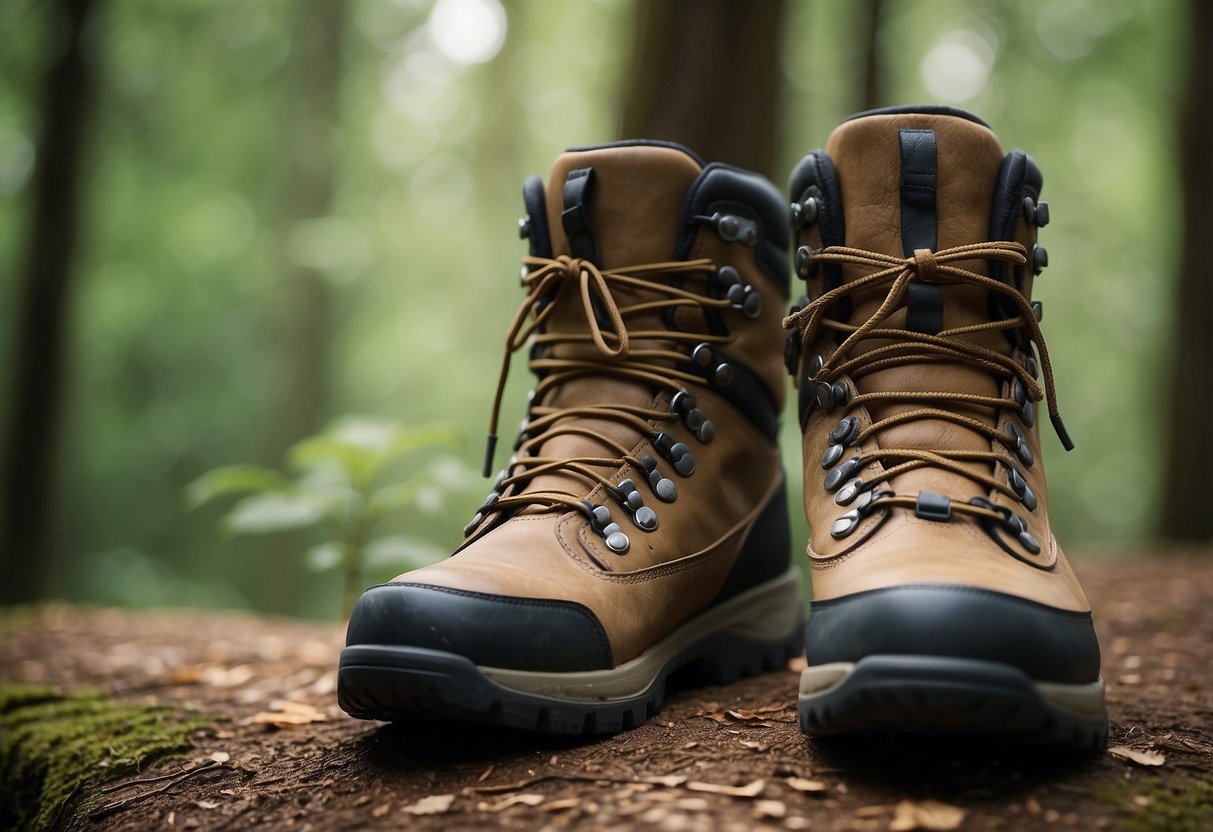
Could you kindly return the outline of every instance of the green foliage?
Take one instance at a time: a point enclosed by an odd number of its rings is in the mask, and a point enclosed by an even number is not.
[[[114,780],[136,772],[148,764],[191,748],[189,734],[214,722],[198,715],[183,716],[169,708],[113,702],[97,692],[61,696],[51,689],[21,685],[3,685],[0,694],[0,827],[35,831],[67,827],[73,815],[87,808],[76,801],[81,785],[90,780]]]
[[[453,484],[441,464],[422,467],[399,464],[425,450],[457,447],[458,434],[442,427],[407,428],[393,421],[347,416],[321,434],[300,441],[289,450],[290,477],[248,463],[220,468],[202,475],[185,489],[187,506],[195,509],[215,499],[238,495],[242,497],[221,521],[228,535],[256,535],[316,528],[322,530],[327,539],[307,552],[305,563],[316,572],[340,568],[344,575],[343,607],[347,616],[363,584],[363,570],[368,564],[379,568],[388,564],[416,566],[441,558],[442,550],[401,535],[370,540],[370,533],[385,515],[415,506],[423,495],[435,496]],[[389,479],[397,471],[405,478]]]

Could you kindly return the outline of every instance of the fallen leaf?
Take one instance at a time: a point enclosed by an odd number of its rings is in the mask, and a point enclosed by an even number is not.
[[[1130,799],[1131,802],[1140,807],[1148,807],[1153,802],[1151,797],[1144,795],[1133,795]]]
[[[1157,751],[1139,750],[1121,746],[1114,746],[1107,749],[1108,753],[1113,756],[1130,761],[1143,766],[1159,766],[1164,764],[1166,760],[1165,756]]]
[[[766,744],[753,741],[741,740],[740,744],[747,748],[759,752],[767,751],[768,747]]]
[[[760,778],[744,786],[733,786],[695,781],[688,782],[685,787],[689,790],[717,794],[733,797],[746,798],[757,797],[765,790],[765,780]]]
[[[228,752],[218,751],[210,755],[209,759],[220,764],[227,763],[230,759],[230,755]]]
[[[195,802],[198,807],[207,810],[212,810],[218,808],[219,804],[216,802],[204,800],[199,800]]]
[[[556,812],[576,808],[580,803],[579,798],[564,798],[550,801],[539,806],[541,810],[549,812]]]
[[[413,804],[403,807],[401,811],[415,816],[440,814],[444,813],[451,808],[455,798],[454,794],[432,795],[422,798]]]
[[[913,830],[957,830],[964,821],[966,810],[961,808],[931,800],[923,801],[902,801],[894,808],[894,817],[887,828],[892,832],[909,832]]]
[[[485,807],[485,810],[493,812],[499,812],[516,805],[537,806],[542,803],[547,799],[544,795],[536,794],[525,794],[519,794],[511,795],[494,804],[490,804]]]
[[[826,791],[829,787],[824,782],[798,777],[789,777],[786,781],[789,786],[796,791],[809,793]]]
[[[648,776],[641,778],[642,782],[651,784],[664,786],[672,788],[680,786],[686,782],[688,777],[679,775],[665,775],[663,776]]]
[[[294,728],[313,723],[327,720],[327,716],[319,711],[312,714],[292,713],[284,713],[268,711],[264,711],[256,714],[247,721],[253,724],[262,724],[279,728]]]
[[[787,811],[786,806],[782,801],[766,799],[755,801],[753,812],[756,817],[761,818],[765,817],[774,818],[781,818],[785,817]]]
[[[372,812],[373,817],[380,818],[384,816],[389,812],[391,808],[390,804],[385,803],[373,809]]]

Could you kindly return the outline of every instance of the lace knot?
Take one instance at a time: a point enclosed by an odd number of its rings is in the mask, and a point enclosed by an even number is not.
[[[921,248],[915,250],[912,260],[907,260],[907,265],[912,265],[921,279],[928,280],[934,278],[938,272],[939,263],[931,249]]]

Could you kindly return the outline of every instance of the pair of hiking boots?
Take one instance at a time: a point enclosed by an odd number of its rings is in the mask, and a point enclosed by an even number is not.
[[[957,109],[923,106],[870,111],[847,120],[791,173],[791,207],[767,180],[664,142],[632,141],[571,150],[557,159],[547,186],[536,176],[525,183],[523,303],[510,326],[485,467],[492,471],[497,414],[512,353],[527,346],[536,382],[511,456],[452,557],[367,590],[353,612],[339,670],[340,705],[352,716],[388,720],[430,715],[566,734],[614,732],[641,724],[660,706],[670,674],[684,670],[702,681],[723,682],[781,667],[806,650],[798,703],[801,728],[810,735],[879,730],[988,734],[1062,746],[1102,747],[1108,734],[1099,651],[1087,601],[1051,531],[1038,431],[1044,409],[1067,448],[1032,283],[1048,262],[1036,232],[1049,221],[1040,170],[1024,151],[1005,153],[985,122]],[[786,485],[777,438],[789,372],[796,390],[803,441],[804,508],[813,534],[807,550],[814,599],[805,629],[800,571],[791,560]],[[805,295],[786,314],[791,249]]]

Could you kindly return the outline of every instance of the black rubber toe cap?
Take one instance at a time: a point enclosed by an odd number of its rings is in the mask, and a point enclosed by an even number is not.
[[[863,592],[830,600],[812,602],[807,628],[806,654],[811,665],[856,661],[871,655],[922,655],[967,658],[1004,663],[1019,667],[1035,680],[1068,683],[1090,683],[1099,677],[1100,653],[1090,613],[1061,610],[1009,595],[970,587],[942,585],[907,585]]]
[[[534,671],[571,672],[613,668],[610,645],[602,625],[588,608],[573,602],[544,599],[507,597],[423,584],[391,583],[369,588],[356,603],[347,631],[347,645],[383,645],[421,647],[464,656],[477,665]]]

